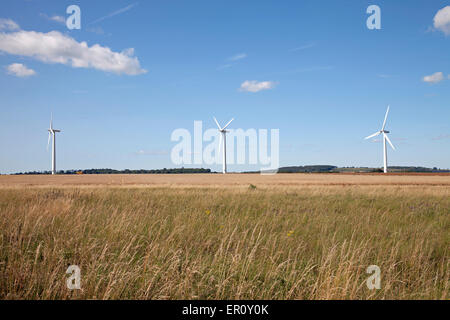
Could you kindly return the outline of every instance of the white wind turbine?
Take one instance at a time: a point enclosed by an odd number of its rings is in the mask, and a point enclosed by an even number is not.
[[[393,150],[395,150],[395,148],[389,138],[387,134],[391,132],[385,130],[386,123],[390,107],[388,106],[385,116],[383,124],[381,130],[365,138],[365,139],[369,139],[373,137],[377,136],[381,134],[383,135],[383,141],[384,161],[384,173],[387,173],[387,148],[386,141],[389,143]]]
[[[52,116],[51,114],[50,127],[48,130],[49,134],[48,139],[47,151],[48,150],[50,142],[51,137],[53,138],[52,141],[52,175],[56,174],[56,133],[61,132],[61,130],[53,129],[52,120]]]
[[[235,118],[232,119],[222,128],[219,124],[216,118],[214,116],[214,121],[215,121],[218,127],[219,132],[221,133],[221,137],[219,147],[219,151],[220,149],[220,144],[224,143],[223,144],[223,148],[222,152],[223,158],[223,171],[222,169],[223,174],[226,174],[227,170],[226,161],[226,133],[228,132],[226,129],[231,123],[234,119]]]

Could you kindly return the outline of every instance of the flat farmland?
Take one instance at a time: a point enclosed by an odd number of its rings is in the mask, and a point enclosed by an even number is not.
[[[103,186],[134,186],[157,187],[243,187],[247,187],[251,184],[267,187],[319,186],[331,186],[336,185],[340,186],[353,185],[386,185],[411,186],[415,185],[420,186],[450,186],[450,174],[386,174],[330,174],[281,174],[271,175],[249,174],[142,174],[70,175],[32,175],[0,176],[0,187],[47,186]]]
[[[448,299],[449,292],[450,204],[450,175],[358,174],[281,174],[270,176],[255,174],[181,174],[166,175],[0,176],[0,299]],[[81,290],[68,290],[66,269],[70,265],[78,265],[81,271]],[[366,271],[371,264],[380,268],[380,289],[369,289],[366,281],[370,275]]]

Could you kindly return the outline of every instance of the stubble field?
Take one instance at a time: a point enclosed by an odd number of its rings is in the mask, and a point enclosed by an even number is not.
[[[449,290],[450,206],[450,175],[386,175],[280,174],[273,176],[234,174],[226,175],[114,175],[70,176],[0,176],[0,299],[448,299]],[[68,290],[66,284],[68,265],[78,265],[81,270],[81,290]],[[368,290],[366,268],[375,264],[381,269],[381,289]]]

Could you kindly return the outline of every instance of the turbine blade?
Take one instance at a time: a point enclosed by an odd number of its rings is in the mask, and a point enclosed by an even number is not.
[[[383,131],[385,128],[388,115],[390,107],[389,104],[385,115],[385,116],[383,124],[381,131]]]
[[[52,129],[52,121],[53,117],[51,112],[50,126],[50,129]]]
[[[47,147],[47,151],[48,151],[50,143],[51,136],[51,132],[49,132],[48,141]]]
[[[233,117],[222,129],[223,130],[227,128],[231,123],[234,119]]]
[[[388,134],[384,134],[383,132],[384,136],[394,151],[395,150],[396,150],[394,146],[387,135]]]
[[[366,140],[379,135],[380,133],[381,132],[377,132],[365,138]]]
[[[222,129],[219,124],[216,118],[214,117],[213,117],[216,124],[219,130],[221,131]]]

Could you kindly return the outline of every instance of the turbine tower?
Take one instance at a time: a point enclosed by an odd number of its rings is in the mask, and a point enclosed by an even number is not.
[[[385,116],[383,124],[381,130],[365,138],[365,139],[369,139],[373,137],[377,136],[381,134],[383,135],[383,141],[384,161],[384,173],[388,173],[387,168],[388,168],[387,161],[387,148],[386,141],[389,143],[393,150],[395,150],[395,148],[389,138],[387,134],[391,132],[385,130],[386,123],[390,107],[388,106]]]
[[[223,144],[223,150],[222,148],[223,159],[223,171],[222,169],[223,174],[226,174],[227,172],[226,157],[226,133],[228,132],[226,129],[231,123],[234,119],[232,119],[222,128],[219,124],[216,118],[214,116],[214,121],[215,121],[219,131],[221,133],[221,137],[219,147],[219,151],[220,149],[220,144],[224,143]]]
[[[51,136],[52,138],[52,175],[55,175],[56,173],[56,133],[62,132],[60,131],[62,130],[53,129],[52,120],[52,116],[51,114],[50,127],[48,130],[49,134],[48,139],[47,151],[48,150],[50,142]]]

